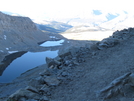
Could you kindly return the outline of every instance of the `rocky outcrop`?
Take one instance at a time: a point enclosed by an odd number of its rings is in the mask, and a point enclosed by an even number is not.
[[[45,68],[44,71],[40,72],[38,77],[36,78],[31,79],[30,83],[29,81],[29,86],[28,86],[25,88],[20,89],[11,95],[9,97],[7,101],[49,101],[51,94],[51,90],[58,86],[59,86],[62,81],[62,75],[61,75],[63,71],[60,71],[56,68]]]
[[[113,33],[113,35],[108,38],[104,39],[101,41],[97,43],[97,45],[98,49],[102,50],[103,49],[115,46],[116,45],[120,42],[125,41],[123,40],[127,40],[132,36],[134,36],[134,28],[127,28],[129,29],[124,29],[120,31],[118,31],[118,30]]]
[[[127,73],[119,77],[114,80],[106,87],[99,91],[97,96],[102,99],[104,100],[109,99],[112,97],[116,96],[120,94],[120,95],[125,96],[127,95],[127,92],[131,90],[133,85],[132,84],[131,82],[133,81],[133,76],[132,78],[131,73]],[[132,89],[131,94],[133,91]]]
[[[26,49],[28,47],[36,46],[38,42],[41,42],[49,39],[49,35],[48,37],[47,33],[44,33],[37,29],[36,25],[34,24],[30,18],[26,17],[12,16],[4,14],[1,11],[0,13],[0,44],[1,42],[0,47],[0,53],[2,53],[9,50],[19,50]]]
[[[23,51],[19,52],[13,53],[7,56],[5,56],[5,57],[1,63],[0,64],[0,77],[2,75],[4,71],[7,67],[9,65],[10,65],[11,62],[17,58],[22,56],[22,55],[26,53],[26,51]]]

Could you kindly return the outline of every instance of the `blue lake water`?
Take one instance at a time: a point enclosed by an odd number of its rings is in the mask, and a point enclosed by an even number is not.
[[[26,53],[20,57],[14,60],[12,60],[14,61],[9,64],[11,65],[8,65],[0,77],[0,83],[5,83],[10,82],[21,74],[33,68],[46,63],[45,59],[47,58],[45,57],[55,58],[58,54],[58,50],[54,51],[50,51],[40,52],[31,53],[33,52],[28,52]],[[49,47],[63,45],[61,44],[65,41],[64,40],[61,40],[57,41],[47,41],[41,44],[40,46],[43,47]],[[9,50],[9,53],[13,53],[18,51],[14,51],[10,52]],[[9,61],[7,60],[5,59],[5,61]]]
[[[5,70],[2,75],[1,77],[0,75],[0,82],[3,83],[10,82],[21,74],[25,72],[30,69],[34,68],[35,67],[46,63],[45,58],[48,57],[55,58],[58,54],[58,50],[54,51],[52,51],[38,52],[34,53],[30,52],[25,53],[24,55],[14,60]]]

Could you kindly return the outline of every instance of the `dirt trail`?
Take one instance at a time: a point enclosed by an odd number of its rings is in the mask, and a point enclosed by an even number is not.
[[[123,42],[111,48],[106,49],[102,50],[98,50],[96,55],[93,57],[86,58],[86,62],[79,65],[80,66],[75,67],[71,74],[71,80],[68,80],[62,83],[62,84],[52,91],[52,101],[101,101],[101,99],[97,99],[96,96],[97,91],[98,91],[105,87],[111,82],[115,79],[124,74],[128,72],[134,72],[134,58],[133,54],[134,50],[134,37],[131,37],[130,39]],[[119,95],[115,97],[114,97],[110,100],[109,98],[108,101],[131,101],[134,99],[132,98],[124,97],[120,95]]]

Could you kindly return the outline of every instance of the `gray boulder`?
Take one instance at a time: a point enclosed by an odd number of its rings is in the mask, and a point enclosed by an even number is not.
[[[23,99],[23,100],[26,99],[38,99],[36,100],[40,99],[40,95],[38,94],[25,89],[21,89],[17,91],[11,95],[9,97],[8,101],[19,101]]]
[[[46,63],[49,69],[50,68],[54,68],[60,65],[61,63],[58,61],[54,59],[47,57],[46,58]]]
[[[52,86],[57,86],[61,83],[60,82],[57,78],[58,77],[53,76],[49,76],[45,78],[44,81],[45,81],[47,85]]]

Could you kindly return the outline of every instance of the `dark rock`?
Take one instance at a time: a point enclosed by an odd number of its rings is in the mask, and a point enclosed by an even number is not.
[[[129,28],[128,31],[130,34],[130,35],[134,35],[134,28]]]
[[[39,72],[40,76],[45,76],[43,75],[49,76],[53,74],[53,70],[49,68],[45,68],[47,69],[44,69],[44,71],[40,73]]]
[[[131,36],[134,34],[133,28],[128,28],[130,29],[124,29],[120,31],[116,31],[114,32],[112,37],[120,40],[126,40]]]
[[[57,69],[62,69],[64,67],[61,65],[57,67],[59,68]]]
[[[38,93],[38,90],[35,88],[31,86],[27,86],[25,89],[35,93]]]
[[[45,96],[44,96],[40,98],[40,101],[49,101],[49,99]]]
[[[18,100],[21,101],[26,101],[26,98],[24,97],[22,97]]]

